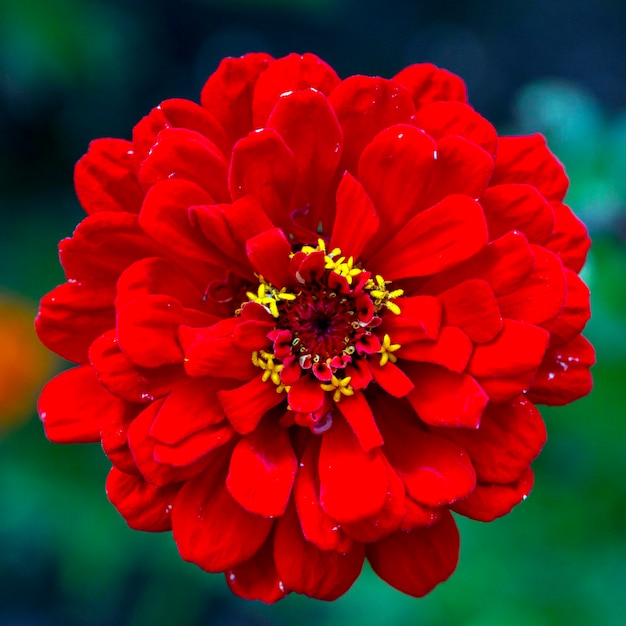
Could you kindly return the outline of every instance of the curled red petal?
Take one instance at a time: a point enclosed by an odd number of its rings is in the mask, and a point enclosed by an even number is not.
[[[404,482],[408,495],[419,503],[432,507],[448,504],[466,496],[474,489],[476,482],[475,472],[468,456],[458,445],[440,437],[432,435],[390,413],[380,425],[385,442],[383,452],[395,470]]]
[[[279,576],[286,588],[298,593],[322,600],[334,600],[346,592],[352,585],[360,573],[364,560],[364,544],[354,543],[348,552],[341,554],[333,550],[323,551],[303,537],[294,505],[291,505],[277,523],[274,540],[274,558]]]
[[[504,484],[516,481],[540,452],[546,440],[546,429],[539,412],[530,400],[524,396],[519,396],[513,400],[503,403],[490,403],[483,414],[480,427],[474,430],[466,429],[441,429],[436,432],[458,443],[470,456],[477,473],[478,480],[483,483],[497,483]]]
[[[553,231],[554,223],[554,212],[550,204],[533,185],[521,183],[505,183],[490,186],[480,198],[489,229],[490,239],[495,239],[512,230],[518,230],[525,234],[530,243],[545,244]]]
[[[160,132],[166,128],[186,128],[197,132],[204,136],[217,146],[221,153],[226,155],[231,145],[223,127],[209,111],[194,102],[179,98],[165,100],[157,107],[156,107],[133,128],[133,150],[135,158],[139,162],[146,158],[156,141]]]
[[[367,452],[383,444],[383,440],[377,426],[375,417],[364,395],[361,391],[357,391],[351,396],[347,396],[337,403],[336,407],[346,420],[352,429],[364,451]]]
[[[138,530],[153,532],[163,532],[171,529],[171,517],[172,505],[180,488],[180,484],[175,484],[158,487],[145,481],[140,477],[123,473],[114,467],[110,471],[106,483],[106,491],[109,499],[131,528]]]
[[[174,503],[172,514],[172,524],[173,536],[181,556],[184,560],[192,562],[208,572],[220,572],[240,565],[257,553],[270,533],[273,524],[272,520],[250,513],[241,507],[230,495],[224,483],[225,469],[221,469],[221,463],[217,462],[200,474],[184,483]]]
[[[535,258],[533,268],[515,290],[498,298],[498,306],[503,316],[532,324],[541,324],[556,317],[564,308],[566,297],[566,282],[565,271],[558,256],[542,247],[535,244],[530,244]]]
[[[432,207],[416,215],[368,261],[368,266],[391,281],[402,278],[432,275],[447,269],[469,258],[481,250],[487,242],[487,229],[481,207],[476,201],[466,196],[458,195],[451,195]]]
[[[278,574],[274,560],[274,549],[273,534],[271,534],[256,554],[243,563],[225,572],[225,577],[230,590],[238,596],[250,600],[259,600],[268,604],[272,604],[285,597],[289,592]]]
[[[514,183],[529,184],[537,188],[545,198],[551,201],[562,201],[568,187],[569,182],[562,165],[550,151],[547,147],[545,139],[542,135],[535,134],[529,136],[501,137],[498,142],[498,149],[495,168],[491,184],[496,185],[506,183]]]
[[[418,528],[409,532],[399,531],[367,546],[367,558],[376,574],[389,584],[399,590],[415,597],[422,597],[431,591],[435,586],[444,581],[454,572],[458,561],[459,543],[459,534],[453,518],[448,512],[444,512],[440,520],[434,525],[427,528]]]
[[[139,225],[137,216],[129,213],[108,211],[91,215],[82,221],[77,227],[72,236],[61,241],[59,245],[59,256],[68,280],[83,281],[115,281],[124,269],[136,261],[147,256],[158,256],[162,248],[146,235]]]
[[[77,162],[74,172],[74,184],[78,198],[86,213],[90,214],[106,211],[119,211],[133,213],[138,213],[143,199],[144,193],[138,182],[133,153],[133,145],[126,140],[106,138],[92,141],[86,154]]]
[[[507,484],[478,483],[473,493],[465,499],[454,504],[452,508],[455,512],[475,520],[488,522],[507,514],[518,504],[527,498],[533,488],[534,478],[532,470],[528,467],[520,478],[515,482]]]
[[[223,390],[218,392],[218,398],[230,423],[239,434],[248,434],[254,430],[265,413],[285,400],[284,394],[276,393],[276,388],[272,383],[263,381],[261,376],[257,376],[242,386],[231,390]]]
[[[295,92],[301,90],[313,89],[327,96],[339,82],[339,78],[333,69],[316,55],[310,53],[300,54],[292,53],[273,62],[260,76],[255,88],[252,106],[254,125],[255,129],[266,126],[268,119],[281,95],[287,92]]]
[[[291,246],[282,230],[277,227],[259,234],[247,240],[246,245],[246,252],[249,260],[255,271],[278,289],[287,286],[290,276],[288,270],[288,262],[291,251]]]
[[[236,445],[232,453],[226,485],[233,498],[246,510],[267,517],[275,517],[283,514],[289,500],[298,465],[287,431],[270,419],[266,419],[251,433],[241,438]]]
[[[456,373],[436,365],[415,363],[403,366],[415,386],[414,391],[409,394],[407,398],[420,418],[428,424],[435,426],[462,427],[475,428],[479,425],[483,411],[488,401],[488,395],[475,379],[469,375]]]
[[[461,329],[454,326],[443,326],[436,340],[426,340],[403,345],[397,352],[397,357],[406,360],[432,363],[443,366],[451,371],[460,373],[464,371],[472,355],[473,345],[471,340]]]
[[[384,461],[377,447],[369,452],[364,451],[348,424],[342,419],[335,418],[330,430],[324,434],[319,458],[320,502],[328,515],[340,522],[350,522],[369,517],[379,512],[384,505],[387,491],[388,479]]]
[[[62,372],[45,385],[38,402],[38,411],[48,438],[55,443],[83,443],[100,441],[100,430],[103,420],[109,412],[123,410],[124,403],[107,392],[99,382],[93,369],[89,366],[81,366]]]
[[[558,254],[565,266],[577,273],[581,270],[585,262],[591,243],[586,227],[574,214],[570,208],[561,203],[553,203],[555,222],[554,229],[546,246],[550,250]]]
[[[342,553],[348,552],[353,541],[346,536],[340,525],[324,511],[319,501],[319,484],[318,463],[320,443],[320,437],[309,437],[304,448],[300,461],[294,485],[293,497],[304,538],[322,550],[332,550]]]
[[[487,151],[469,140],[457,135],[443,136],[436,144],[436,157],[428,185],[421,200],[421,206],[428,207],[440,201],[447,195],[455,193],[467,195],[473,198],[480,198],[487,186],[492,174],[494,166],[494,160]]]
[[[41,299],[35,325],[36,332],[44,345],[64,358],[75,363],[86,363],[88,359],[88,350],[93,341],[101,334],[115,326],[115,314],[114,303],[115,291],[112,285],[93,281],[71,281],[58,286]]]
[[[528,396],[535,403],[551,405],[562,405],[567,404],[588,394],[591,390],[593,385],[590,368],[595,362],[595,352],[591,344],[583,337],[579,335],[567,343],[550,348],[547,352],[532,383]]]
[[[217,69],[206,82],[201,93],[201,105],[207,110],[219,121],[226,132],[232,145],[236,140],[245,135],[253,129],[252,118],[252,103],[254,88],[259,76],[273,61],[272,57],[264,53],[251,53],[238,58],[227,58],[221,61]]]
[[[330,240],[329,249],[340,248],[344,256],[358,259],[366,246],[378,230],[380,221],[373,203],[360,182],[355,179],[349,172],[345,172],[337,189],[335,219]]]
[[[453,326],[458,326],[474,343],[482,343],[492,340],[501,330],[503,326],[503,319],[496,299],[492,289],[486,281],[481,279],[468,279],[440,293],[438,297],[442,305],[444,323]]]
[[[435,101],[452,101],[467,102],[467,90],[463,81],[460,77],[447,70],[438,67],[430,63],[422,63],[408,66],[393,77],[394,81],[403,85],[412,95],[416,108],[420,107]]]
[[[498,138],[495,128],[469,105],[463,102],[445,101],[437,101],[426,105],[417,110],[411,123],[422,129],[435,139],[451,136],[460,136],[470,141],[483,149],[490,155],[495,155],[497,146],[499,147]]]
[[[398,231],[423,205],[423,197],[435,165],[436,153],[436,143],[423,132],[407,124],[398,124],[382,130],[365,148],[359,159],[358,168],[359,180],[372,200],[382,220],[379,234],[378,243]]]
[[[439,333],[442,317],[442,307],[440,302],[436,297],[428,296],[413,296],[405,298],[399,298],[394,300],[400,309],[400,315],[384,316],[381,326],[381,331],[390,335],[394,343],[405,344],[417,341],[428,340],[435,340]]]
[[[388,393],[392,396],[399,398],[404,396],[411,392],[414,388],[414,384],[403,371],[402,369],[391,362],[387,362],[383,367],[375,360],[371,359],[366,363],[372,374],[375,381]]]
[[[338,84],[330,95],[328,99],[336,114],[343,131],[344,143],[342,163],[349,172],[356,173],[359,158],[365,147],[380,131],[392,125],[409,123],[414,112],[414,106],[410,94],[402,85],[380,77],[352,76]]]
[[[207,138],[196,131],[180,128],[165,128],[159,135],[149,154],[142,163],[139,172],[139,180],[146,189],[159,181],[171,179],[182,179],[195,183],[209,194],[217,202],[227,202],[230,198],[227,185],[228,163],[219,149]]]

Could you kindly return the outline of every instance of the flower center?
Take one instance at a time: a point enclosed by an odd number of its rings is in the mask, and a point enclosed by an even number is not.
[[[390,290],[388,282],[378,275],[374,277],[355,263],[352,257],[346,259],[338,248],[327,253],[324,241],[320,239],[317,246],[306,246],[291,255],[289,271],[291,283],[279,289],[260,276],[257,293],[247,292],[248,300],[264,307],[276,320],[276,326],[267,336],[271,343],[271,348],[252,353],[253,363],[264,371],[263,379],[275,383],[278,392],[288,391],[304,377],[318,381],[321,389],[329,394],[336,403],[345,395],[352,395],[356,388],[350,383],[359,371],[359,362],[374,354],[380,354],[380,365],[397,360],[393,352],[401,346],[392,343],[387,334],[380,338],[376,331],[386,313],[400,314],[400,307],[393,301],[404,293],[401,289]]]

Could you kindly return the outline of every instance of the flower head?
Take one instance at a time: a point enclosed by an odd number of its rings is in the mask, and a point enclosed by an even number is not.
[[[502,138],[468,103],[461,79],[430,64],[410,66],[391,79],[355,75],[342,81],[327,64],[310,54],[273,59],[262,53],[224,61],[203,87],[200,105],[184,100],[165,100],[134,127],[132,140],[96,139],[75,169],[76,191],[87,216],[59,248],[68,281],[43,298],[37,322],[38,335],[49,348],[78,365],[48,383],[38,405],[49,439],[60,442],[100,441],[113,466],[107,481],[108,497],[133,529],[171,532],[182,557],[211,572],[225,572],[228,586],[239,596],[273,602],[292,591],[323,599],[337,598],[354,583],[366,558],[380,578],[409,595],[422,596],[454,572],[460,539],[450,511],[486,522],[507,513],[532,490],[531,465],[545,441],[545,429],[535,403],[565,404],[589,392],[594,351],[580,333],[589,317],[588,290],[578,276],[589,246],[586,230],[564,203],[567,176],[540,136]]]

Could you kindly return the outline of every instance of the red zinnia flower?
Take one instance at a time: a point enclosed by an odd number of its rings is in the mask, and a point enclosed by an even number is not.
[[[240,596],[274,602],[291,591],[323,599],[337,598],[354,583],[366,557],[379,577],[406,593],[421,597],[451,574],[457,563],[459,539],[451,511],[485,522],[507,513],[529,493],[534,478],[529,466],[545,442],[545,428],[534,403],[565,404],[589,392],[594,351],[580,333],[589,317],[588,290],[578,276],[590,244],[585,228],[562,201],[569,181],[540,136],[499,138],[491,125],[468,105],[461,79],[430,64],[410,66],[390,80],[358,75],[342,81],[328,65],[309,53],[274,60],[263,53],[223,61],[202,90],[201,105],[178,99],[164,101],[135,126],[132,140],[96,139],[75,169],[76,192],[88,216],[59,248],[68,281],[43,298],[37,322],[38,335],[49,348],[80,365],[54,378],[41,393],[40,412],[48,437],[55,442],[101,442],[113,466],[107,482],[108,497],[133,529],[172,532],[182,557],[211,572],[225,572],[229,587]]]

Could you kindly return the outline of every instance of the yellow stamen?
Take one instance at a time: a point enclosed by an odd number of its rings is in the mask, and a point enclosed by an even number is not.
[[[389,334],[385,334],[382,341],[381,348],[378,353],[381,354],[380,366],[383,366],[387,364],[387,362],[395,363],[397,360],[397,356],[392,353],[396,351],[402,346],[399,344],[392,344]]]
[[[326,384],[321,384],[321,388],[325,391],[333,392],[333,398],[334,402],[339,402],[342,396],[350,396],[354,395],[355,391],[350,384],[351,378],[350,376],[340,379],[333,375],[330,383]]]

